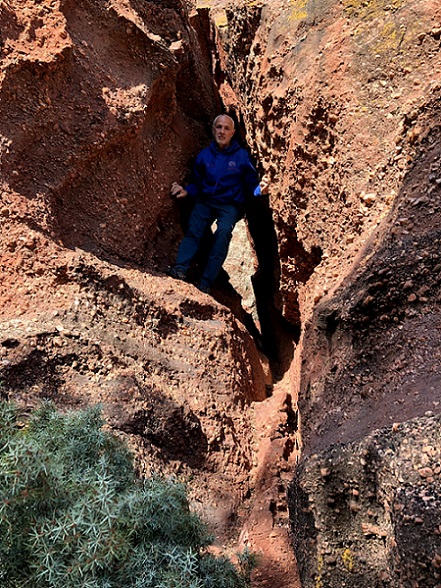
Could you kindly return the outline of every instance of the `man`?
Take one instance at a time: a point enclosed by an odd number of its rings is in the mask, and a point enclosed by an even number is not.
[[[206,229],[216,221],[217,227],[207,263],[198,286],[201,291],[209,292],[226,258],[234,226],[243,215],[244,210],[245,194],[250,193],[257,197],[266,192],[267,188],[260,185],[258,176],[247,152],[233,139],[235,128],[233,119],[227,115],[220,115],[214,120],[212,128],[214,139],[209,146],[201,151],[197,157],[194,165],[192,182],[185,188],[175,182],[171,189],[171,195],[179,199],[189,195],[195,199],[195,205],[190,218],[187,232],[179,247],[175,266],[168,273],[175,278],[185,280],[190,264],[198,250],[201,239]]]

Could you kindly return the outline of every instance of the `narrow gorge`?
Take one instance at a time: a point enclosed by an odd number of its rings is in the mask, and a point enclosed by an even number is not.
[[[47,398],[63,410],[100,403],[109,426],[131,445],[140,475],[172,475],[188,484],[192,507],[206,520],[215,537],[214,551],[233,557],[246,547],[259,556],[251,585],[272,588],[441,588],[441,229],[441,4],[436,0],[5,0],[0,4],[0,155],[1,159],[0,252],[0,395],[17,403],[25,416]],[[189,209],[169,196],[172,181],[186,182],[193,157],[209,141],[212,118],[225,110],[233,115],[262,175],[269,181],[269,196],[255,201],[234,233],[227,262],[211,296],[164,273],[174,259]]]

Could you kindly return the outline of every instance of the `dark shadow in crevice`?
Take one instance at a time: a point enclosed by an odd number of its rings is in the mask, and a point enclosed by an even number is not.
[[[280,265],[276,232],[272,212],[267,197],[250,197],[246,204],[246,218],[248,228],[258,263],[258,269],[252,279],[263,344],[263,349],[270,361],[275,381],[281,379],[291,364],[295,346],[299,342],[300,332],[300,324],[293,325],[285,319],[276,304],[276,298],[279,291]]]

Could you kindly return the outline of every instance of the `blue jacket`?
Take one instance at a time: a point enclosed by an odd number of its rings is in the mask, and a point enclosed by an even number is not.
[[[187,192],[194,198],[211,203],[233,203],[242,206],[246,194],[261,195],[258,174],[251,161],[248,152],[239,145],[235,139],[227,148],[220,150],[215,141],[199,153],[195,161],[192,180],[186,187]]]

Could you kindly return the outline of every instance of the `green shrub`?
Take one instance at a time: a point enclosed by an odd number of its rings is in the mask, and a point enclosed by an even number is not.
[[[225,558],[216,558],[205,551],[210,541],[205,527],[197,516],[190,511],[184,486],[174,481],[157,478],[141,480],[136,477],[130,452],[120,440],[104,430],[100,410],[96,408],[61,415],[51,404],[46,404],[33,414],[27,424],[20,423],[18,413],[12,405],[2,402],[0,408],[0,585],[7,588],[242,588],[249,584],[249,558],[242,558],[239,571]]]

